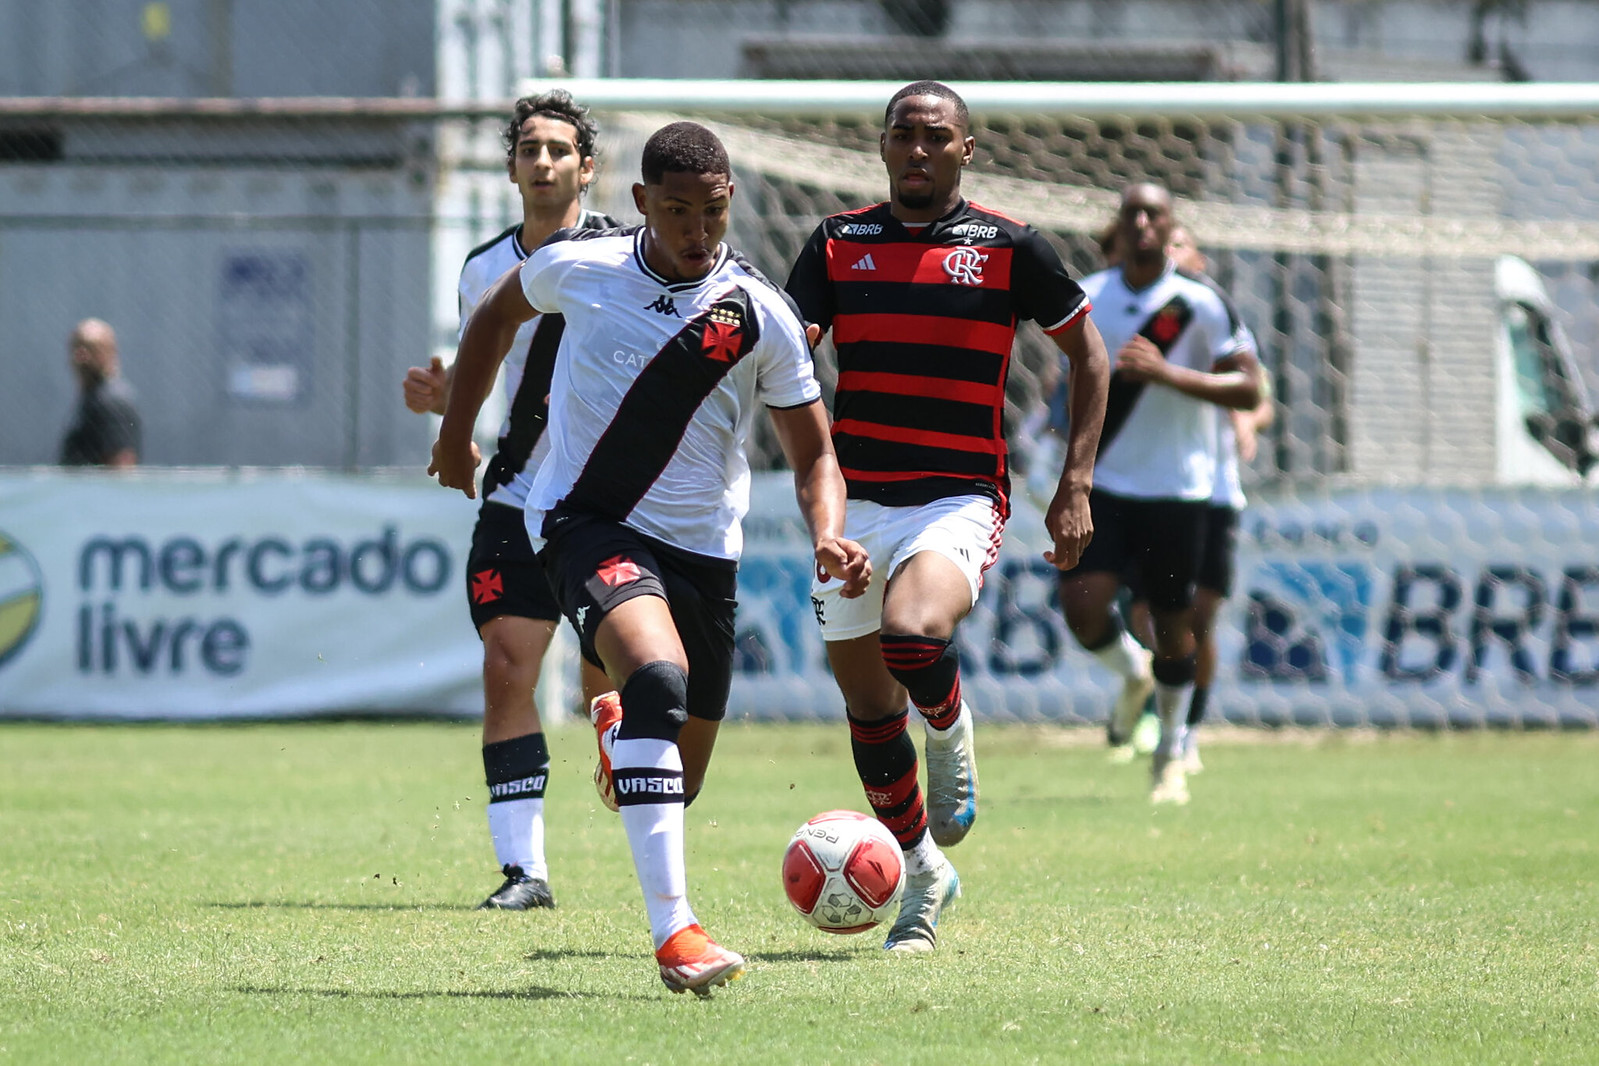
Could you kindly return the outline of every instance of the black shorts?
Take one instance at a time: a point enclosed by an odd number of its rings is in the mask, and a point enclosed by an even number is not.
[[[1206,509],[1206,529],[1203,554],[1196,577],[1197,587],[1217,592],[1225,599],[1231,595],[1234,582],[1234,564],[1240,515],[1239,509],[1227,506],[1209,505]]]
[[[1209,502],[1166,499],[1140,499],[1115,495],[1095,488],[1089,497],[1095,534],[1076,567],[1062,577],[1103,571],[1115,574],[1123,583],[1137,583],[1137,592],[1156,610],[1176,610],[1189,607],[1203,555]]]
[[[640,595],[655,595],[667,601],[688,659],[688,714],[717,722],[725,716],[732,673],[737,574],[735,564],[676,549],[614,521],[583,515],[569,515],[560,523],[538,556],[549,574],[554,595],[579,635],[581,652],[588,661],[604,669],[591,637],[603,617],[617,606]]]
[[[493,618],[506,615],[555,622],[563,617],[543,568],[532,549],[521,509],[503,504],[486,502],[480,509],[467,566],[466,588],[472,621],[479,629]]]

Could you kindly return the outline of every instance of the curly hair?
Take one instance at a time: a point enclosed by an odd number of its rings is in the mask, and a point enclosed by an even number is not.
[[[573,126],[576,132],[575,142],[580,159],[594,156],[599,127],[589,116],[588,108],[577,103],[566,90],[556,89],[537,96],[521,97],[514,105],[513,116],[503,132],[502,139],[507,151],[507,158],[514,161],[523,123],[530,117],[539,116],[565,122]]]
[[[731,176],[730,162],[724,145],[711,130],[695,122],[679,121],[661,128],[651,135],[644,148],[642,158],[642,176],[645,184],[660,184],[666,173],[719,174]]]

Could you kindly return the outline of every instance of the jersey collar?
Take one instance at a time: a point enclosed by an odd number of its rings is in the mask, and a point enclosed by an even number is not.
[[[643,226],[634,234],[633,257],[638,269],[651,279],[673,292],[693,290],[705,284],[718,274],[727,261],[729,254],[729,249],[725,242],[719,243],[712,267],[704,276],[696,280],[675,282],[669,280],[654,270],[647,264],[642,248],[642,240],[645,230]]]

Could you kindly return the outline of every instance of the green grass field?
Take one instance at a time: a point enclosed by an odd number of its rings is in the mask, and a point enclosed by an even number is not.
[[[979,725],[984,807],[974,835],[951,853],[967,889],[931,958],[885,958],[877,934],[833,938],[801,924],[779,889],[779,856],[792,829],[821,808],[863,806],[842,725],[726,726],[706,793],[688,812],[692,901],[711,933],[752,960],[748,976],[706,1001],[668,994],[658,980],[623,832],[592,794],[590,733],[577,726],[554,735],[547,836],[559,910],[516,915],[469,909],[499,881],[488,848],[475,727],[470,725],[341,723],[215,727],[0,726],[0,1062],[879,1063],[1594,1063],[1599,1051],[1599,734],[1222,734],[1208,744],[1189,808],[1151,810],[1142,767],[1111,766],[1089,732]]]

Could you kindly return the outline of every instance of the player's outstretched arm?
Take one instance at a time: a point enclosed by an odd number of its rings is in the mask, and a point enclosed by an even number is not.
[[[1070,429],[1063,468],[1056,490],[1045,517],[1046,527],[1054,547],[1044,552],[1045,561],[1063,571],[1073,569],[1094,535],[1089,503],[1095,462],[1104,420],[1110,374],[1108,357],[1102,338],[1091,320],[1085,315],[1078,324],[1052,337],[1069,364]]]
[[[864,593],[871,578],[871,563],[863,546],[842,536],[845,513],[845,485],[829,435],[826,411],[820,399],[802,407],[769,410],[782,450],[794,472],[796,496],[811,536],[818,573],[844,581],[842,595],[851,599]]]
[[[477,415],[494,384],[498,368],[513,343],[518,328],[537,314],[522,291],[519,265],[512,268],[489,289],[471,313],[460,339],[439,437],[434,446],[428,473],[437,475],[442,486],[462,490],[470,499],[476,496],[475,472],[482,456],[471,438]]]

